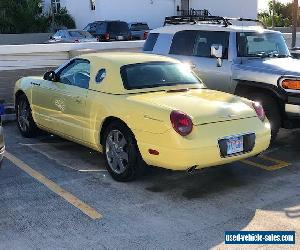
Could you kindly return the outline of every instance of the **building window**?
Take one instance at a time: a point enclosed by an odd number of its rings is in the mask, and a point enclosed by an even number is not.
[[[58,13],[60,11],[61,5],[60,0],[51,0],[51,4],[52,12],[54,13]]]
[[[90,0],[91,10],[95,10],[96,8],[96,0]]]

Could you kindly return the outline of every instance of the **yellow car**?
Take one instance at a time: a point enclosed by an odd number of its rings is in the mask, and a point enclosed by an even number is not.
[[[23,136],[30,137],[36,135],[38,128],[87,146],[103,153],[107,163],[107,168],[113,178],[119,181],[128,181],[138,176],[145,164],[175,170],[191,170],[228,163],[256,155],[268,148],[270,141],[270,125],[260,104],[228,94],[207,89],[188,66],[174,59],[160,56],[137,53],[96,53],[74,58],[54,71],[47,72],[43,77],[28,77],[18,80],[15,87],[15,98],[18,126]]]

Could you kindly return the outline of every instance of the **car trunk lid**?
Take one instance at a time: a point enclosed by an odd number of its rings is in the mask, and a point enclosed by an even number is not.
[[[204,89],[196,89],[192,90],[184,89],[175,89],[167,91],[139,94],[134,97],[135,100],[141,101],[147,103],[151,103],[160,106],[169,110],[178,110],[186,113],[191,117],[194,125],[199,125],[242,119],[257,116],[250,104],[246,104],[241,98],[221,92]]]

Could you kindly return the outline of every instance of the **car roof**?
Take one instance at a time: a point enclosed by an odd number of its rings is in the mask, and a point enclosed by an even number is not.
[[[119,20],[104,20],[100,21],[95,21],[89,24],[102,23],[117,22],[123,22],[121,23],[125,22],[126,23],[125,21]]]
[[[180,31],[187,30],[191,30],[212,31],[216,31],[235,32],[270,32],[279,33],[281,32],[270,30],[264,29],[263,27],[255,25],[251,26],[247,25],[243,26],[239,25],[230,25],[226,27],[222,24],[207,24],[199,23],[197,24],[185,24],[173,25],[169,25],[156,29],[153,30],[149,33],[159,33],[170,34],[174,34]]]
[[[175,59],[169,57],[152,54],[140,53],[134,52],[102,52],[98,53],[94,53],[86,54],[79,57],[88,60],[101,59],[101,61],[105,61],[118,67],[121,67],[125,65],[133,64],[150,62],[157,61],[164,61],[178,63],[179,61]]]
[[[91,63],[91,76],[90,89],[95,91],[99,91],[104,93],[115,94],[124,94],[135,93],[140,92],[137,90],[126,90],[124,87],[123,82],[120,71],[121,67],[125,65],[152,62],[162,62],[179,63],[179,61],[168,57],[151,54],[140,53],[118,52],[103,52],[97,53],[85,54],[76,58],[88,59]],[[95,77],[101,69],[106,69],[106,76],[104,80],[100,84],[95,82]]]
[[[130,22],[127,24],[132,24],[130,25],[135,24],[140,24],[147,25],[147,22]]]

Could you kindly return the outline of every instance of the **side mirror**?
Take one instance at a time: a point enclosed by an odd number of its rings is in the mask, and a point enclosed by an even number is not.
[[[55,72],[53,71],[49,71],[45,73],[43,79],[48,81],[52,81],[54,82],[58,81],[58,78]]]
[[[216,58],[217,60],[217,67],[221,67],[222,65],[223,50],[223,46],[218,44],[213,44],[211,47],[211,56]]]

